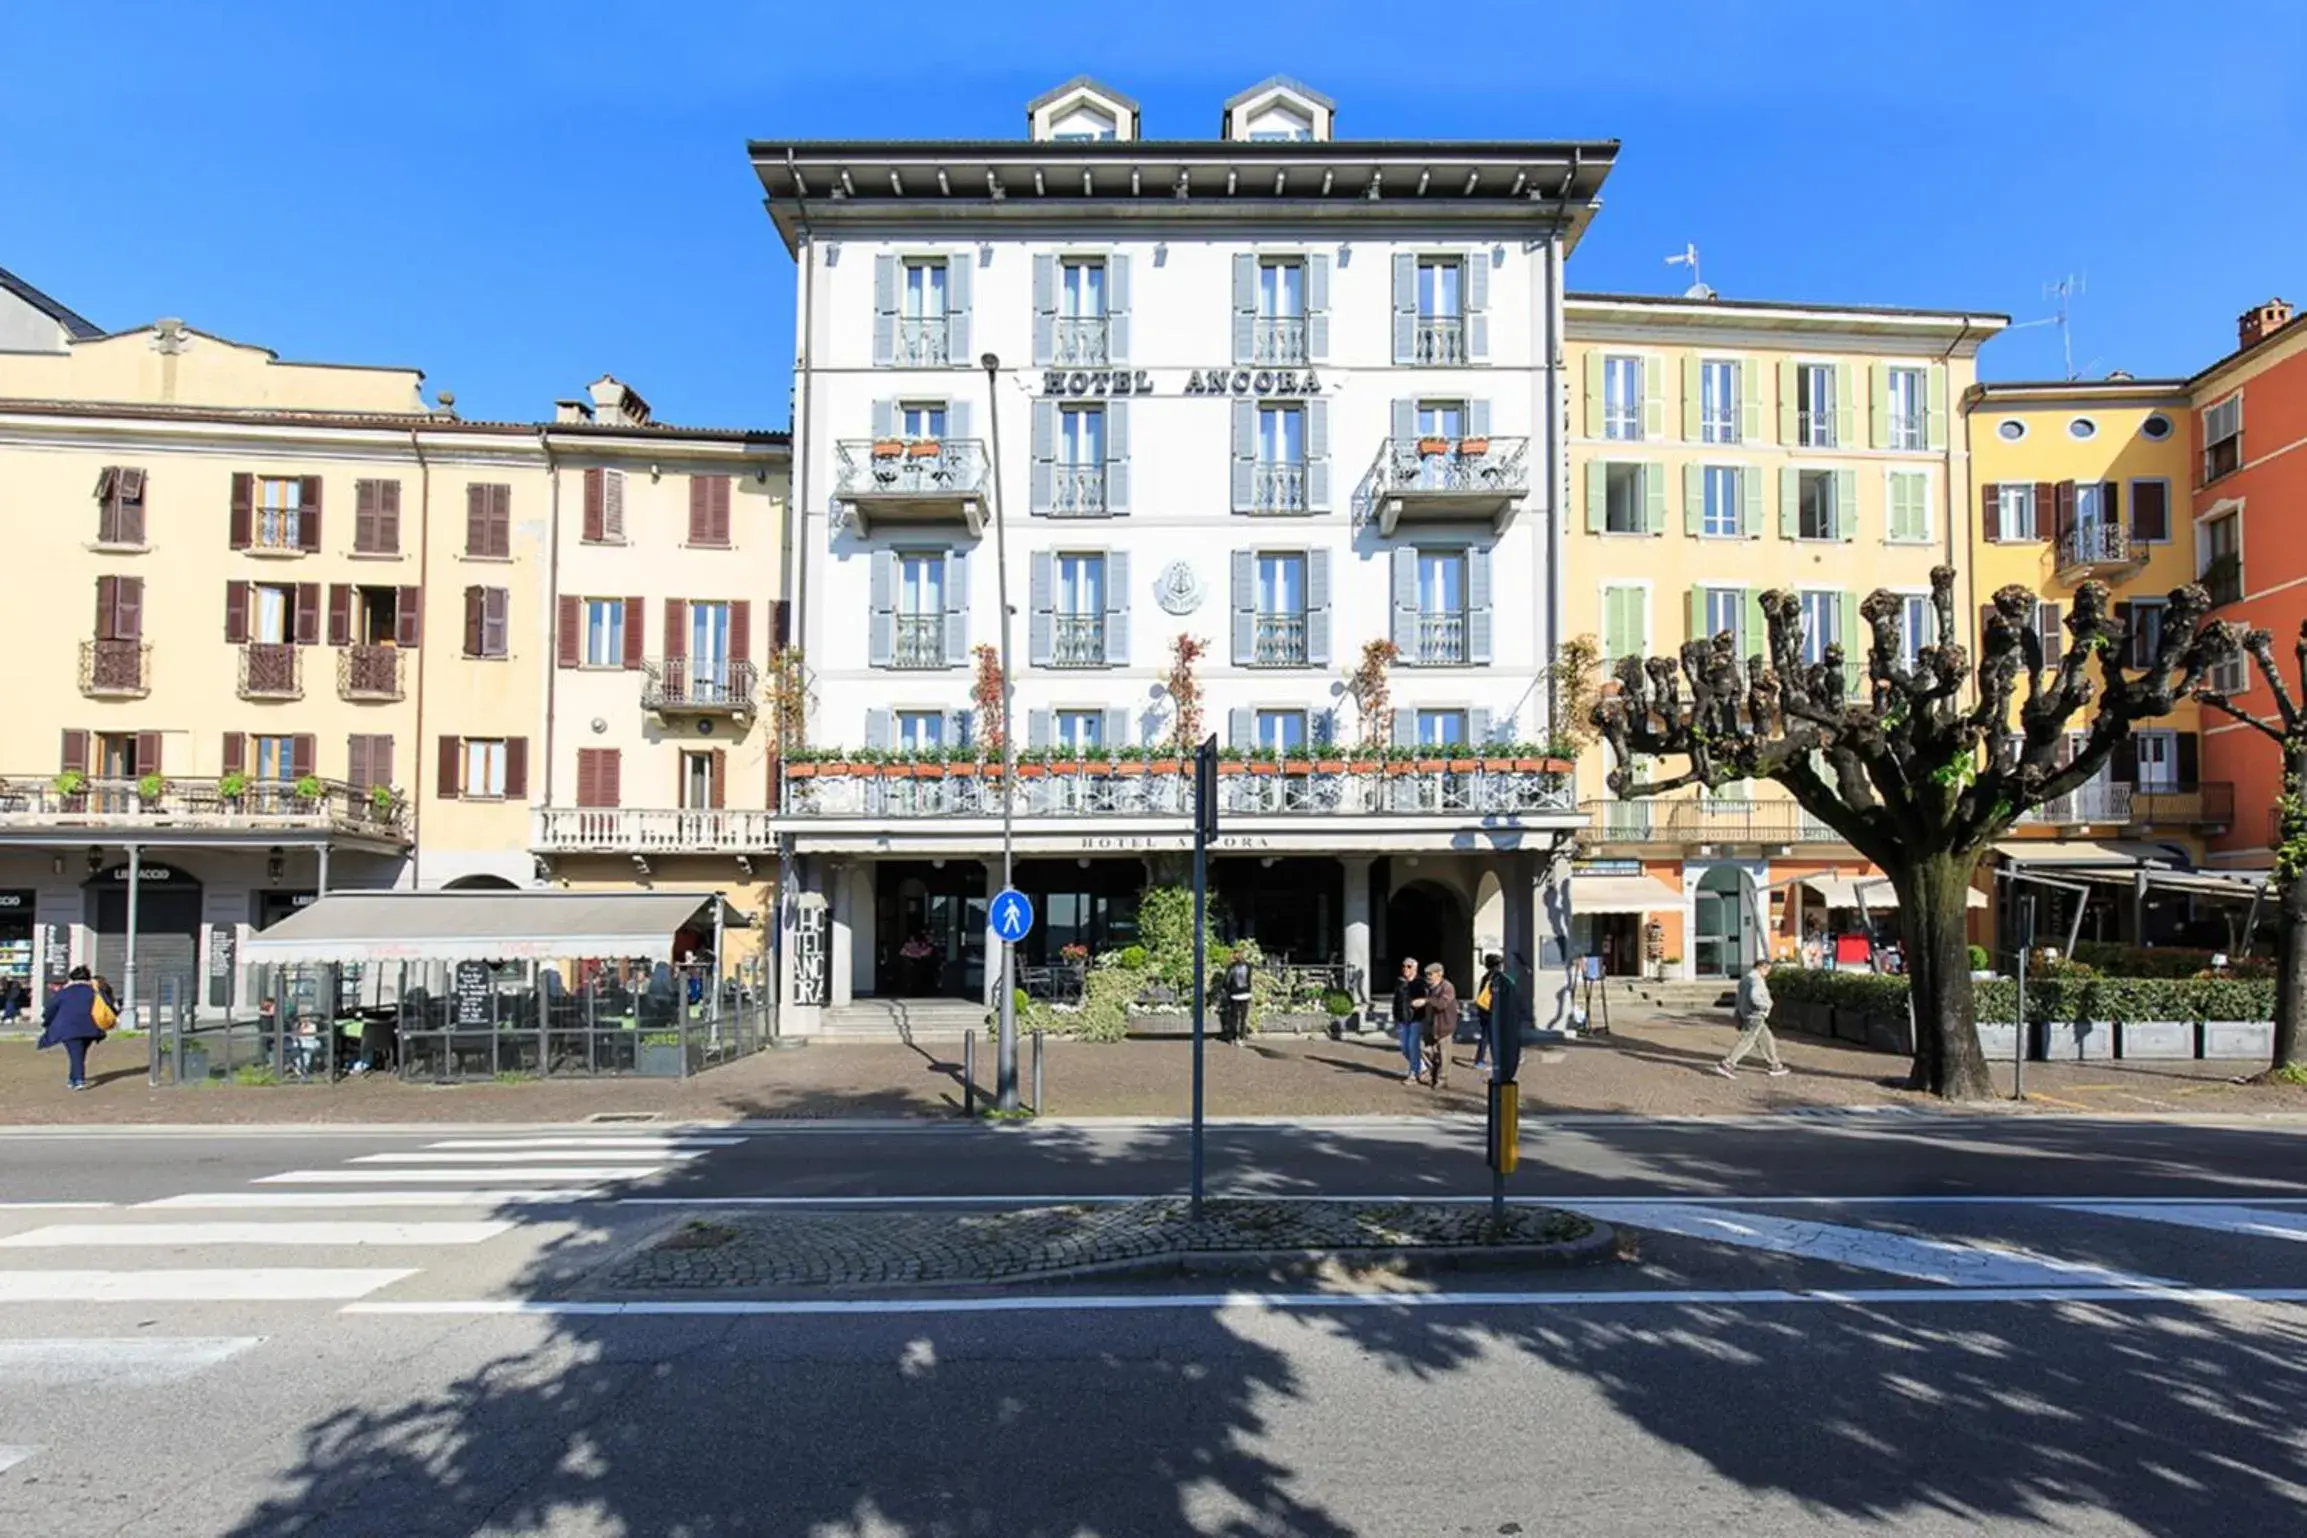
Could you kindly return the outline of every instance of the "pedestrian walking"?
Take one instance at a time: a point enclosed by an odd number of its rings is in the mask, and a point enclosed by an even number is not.
[[[1425,1027],[1424,1031],[1426,1064],[1431,1087],[1438,1090],[1444,1087],[1449,1049],[1459,1023],[1460,1003],[1454,987],[1449,981],[1441,964],[1435,961],[1426,965],[1423,978],[1426,988]]]
[[[1415,958],[1404,956],[1393,995],[1392,1017],[1397,1031],[1400,1049],[1408,1065],[1404,1083],[1411,1086],[1420,1082],[1424,1064],[1423,1015],[1427,1000],[1427,987]]]
[[[1486,1067],[1498,1058],[1496,1033],[1504,1022],[1513,1019],[1510,1006],[1511,982],[1500,953],[1490,952],[1483,957],[1483,971],[1473,1002],[1480,1031],[1473,1066],[1478,1069]]]
[[[1223,1030],[1228,1039],[1238,1042],[1245,1038],[1254,996],[1254,976],[1252,967],[1246,955],[1237,950],[1222,974],[1220,992]]]
[[[60,1044],[65,1048],[68,1061],[68,1088],[74,1091],[86,1090],[86,1055],[89,1045],[100,1040],[117,1020],[117,1013],[84,966],[72,968],[66,986],[51,996],[43,1015],[43,1032],[37,1044],[38,1050]]]
[[[1735,1077],[1738,1063],[1750,1052],[1759,1047],[1771,1077],[1787,1076],[1790,1071],[1780,1059],[1768,1021],[1773,1002],[1767,983],[1768,960],[1757,954],[1740,981],[1736,992],[1734,1010],[1740,1032],[1736,1043],[1727,1057],[1715,1066],[1714,1071],[1727,1079]]]

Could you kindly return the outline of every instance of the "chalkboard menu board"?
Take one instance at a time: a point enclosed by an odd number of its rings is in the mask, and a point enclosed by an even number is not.
[[[227,1009],[231,1004],[233,980],[237,957],[237,925],[232,923],[214,923],[209,926],[209,945],[207,963],[209,1006]]]
[[[485,962],[468,961],[458,963],[455,969],[453,990],[454,1008],[454,1025],[458,1028],[486,1028],[491,1025],[493,984],[490,969]]]
[[[44,969],[48,981],[53,984],[61,984],[67,980],[70,968],[69,927],[62,924],[45,924]]]

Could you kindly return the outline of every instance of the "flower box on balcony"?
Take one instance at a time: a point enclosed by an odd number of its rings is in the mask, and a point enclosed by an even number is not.
[[[1459,773],[1474,773],[1478,767],[1478,761],[1470,758],[1454,758],[1447,761],[1448,772]]]
[[[974,778],[980,773],[983,766],[974,761],[963,761],[942,766],[945,773],[951,776]]]
[[[1239,775],[1245,772],[1250,766],[1238,760],[1220,760],[1217,765],[1217,771],[1220,776]]]
[[[784,771],[788,778],[814,778],[822,767],[814,761],[791,762],[784,766]]]
[[[1448,454],[1450,447],[1450,439],[1440,436],[1425,436],[1417,440],[1417,452],[1424,457],[1432,457]]]
[[[1147,763],[1137,760],[1114,761],[1109,767],[1108,772],[1119,777],[1131,778],[1142,777],[1147,773]]]
[[[1491,440],[1486,437],[1472,437],[1459,440],[1458,451],[1461,457],[1476,458],[1486,455],[1491,449]]]
[[[1303,759],[1291,759],[1284,764],[1284,772],[1293,775],[1304,775],[1313,772],[1313,764],[1311,760]]]
[[[1278,762],[1260,760],[1250,763],[1247,767],[1251,774],[1257,776],[1271,776],[1280,772],[1282,767]]]
[[[906,448],[906,457],[916,460],[926,460],[939,458],[942,452],[942,444],[937,440],[921,440],[910,443]]]
[[[1313,772],[1328,774],[1341,774],[1347,772],[1348,764],[1343,759],[1321,759],[1313,762]]]
[[[907,447],[903,439],[880,439],[872,443],[871,454],[874,459],[893,459],[902,457]]]
[[[1178,759],[1166,759],[1148,760],[1145,765],[1145,772],[1156,775],[1178,775],[1181,771],[1181,764]]]
[[[1444,772],[1448,766],[1449,761],[1440,758],[1422,757],[1414,761],[1415,773],[1437,773]]]

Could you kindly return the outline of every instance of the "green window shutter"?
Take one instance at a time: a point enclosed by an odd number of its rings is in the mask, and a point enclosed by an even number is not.
[[[1643,654],[1650,645],[1650,616],[1649,611],[1650,589],[1643,587],[1627,588],[1628,652],[1638,655]]]
[[[1702,361],[1696,355],[1685,355],[1682,368],[1682,436],[1685,441],[1698,441],[1702,435],[1701,413],[1703,394]]]
[[[1664,464],[1646,461],[1641,470],[1644,502],[1646,532],[1655,535],[1663,533],[1665,525],[1666,477]]]
[[[1766,622],[1761,606],[1759,589],[1747,588],[1744,592],[1744,630],[1741,638],[1743,651],[1746,656],[1762,655],[1767,658],[1769,651]]]
[[[1737,472],[1741,504],[1741,530],[1749,538],[1760,538],[1763,531],[1763,497],[1764,475],[1758,466],[1741,466]]]
[[[1613,661],[1624,654],[1624,589],[1617,587],[1605,587],[1603,591],[1603,644],[1606,660]]]
[[[1927,478],[1919,472],[1894,472],[1890,480],[1892,495],[1892,537],[1903,540],[1920,541],[1928,539],[1927,494]]]
[[[1931,364],[1928,373],[1928,417],[1926,431],[1926,444],[1931,451],[1944,452],[1948,445],[1948,381],[1946,367],[1941,364]]]
[[[1704,491],[1704,469],[1694,462],[1684,467],[1685,534],[1691,536],[1701,535],[1703,529]]]
[[[1598,461],[1588,463],[1586,479],[1586,527],[1588,532],[1601,533],[1606,528],[1607,500],[1607,464]]]
[[[1859,440],[1855,429],[1857,401],[1855,371],[1851,365],[1845,363],[1835,365],[1836,445],[1845,448],[1854,447]]]
[[[1601,352],[1590,350],[1585,357],[1584,370],[1584,415],[1585,435],[1591,438],[1603,437],[1604,361]]]
[[[1799,497],[1800,473],[1794,466],[1783,466],[1780,472],[1780,536],[1791,541],[1799,536]]]
[[[1858,595],[1849,589],[1837,593],[1837,633],[1835,639],[1842,644],[1847,664],[1862,662],[1867,654],[1868,644],[1861,632]]]
[[[1888,366],[1880,362],[1868,364],[1870,387],[1870,445],[1876,450],[1889,448],[1889,409]]]
[[[1834,502],[1834,517],[1837,537],[1844,542],[1854,540],[1857,534],[1859,519],[1856,491],[1857,479],[1855,470],[1841,469],[1833,472]]]
[[[1778,442],[1790,446],[1797,444],[1798,367],[1792,360],[1782,360],[1778,365]]]
[[[1639,366],[1643,390],[1643,432],[1646,441],[1659,441],[1665,437],[1665,371],[1662,359],[1642,357]]]
[[[1762,369],[1755,358],[1741,358],[1737,364],[1740,416],[1741,440],[1750,443],[1760,441],[1762,434]]]

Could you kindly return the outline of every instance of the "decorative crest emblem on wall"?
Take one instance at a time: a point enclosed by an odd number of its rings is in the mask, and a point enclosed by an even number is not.
[[[1174,616],[1187,615],[1198,609],[1204,597],[1204,585],[1187,561],[1179,560],[1168,564],[1156,578],[1155,591],[1157,600],[1163,610]]]

